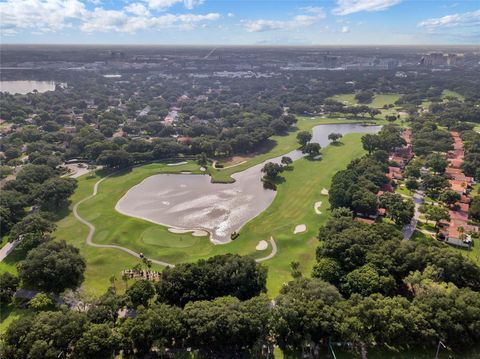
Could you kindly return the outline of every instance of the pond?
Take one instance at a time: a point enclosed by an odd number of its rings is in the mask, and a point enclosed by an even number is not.
[[[0,92],[7,92],[11,94],[25,94],[30,93],[36,90],[40,93],[51,91],[55,91],[56,83],[53,81],[45,81],[23,80],[18,81],[0,81]]]
[[[258,215],[270,205],[275,197],[276,191],[264,189],[261,181],[263,162],[231,176],[235,178],[235,183],[225,184],[211,183],[209,175],[175,174],[160,174],[149,177],[129,190],[117,203],[116,210],[121,213],[130,216],[144,219],[155,223],[178,229],[203,230],[209,232],[211,242],[218,244],[230,241],[230,236],[233,231],[238,231],[246,223]],[[318,142],[323,148],[329,144],[328,135],[333,132],[340,133],[344,135],[350,133],[377,133],[382,126],[363,126],[359,124],[333,124],[331,125],[319,125],[313,128],[312,135],[312,142]],[[295,160],[303,156],[300,150],[295,150],[285,154]],[[268,162],[280,162],[281,156],[265,161]]]

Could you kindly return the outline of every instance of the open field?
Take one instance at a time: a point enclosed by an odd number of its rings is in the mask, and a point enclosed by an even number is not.
[[[164,227],[142,220],[122,215],[114,210],[114,206],[127,190],[147,177],[157,173],[183,171],[198,172],[198,165],[191,163],[175,167],[169,167],[164,164],[151,164],[135,168],[124,174],[111,176],[99,186],[98,195],[79,206],[79,214],[87,220],[95,225],[97,230],[93,239],[95,243],[122,245],[138,252],[142,252],[148,257],[174,263],[196,260],[218,254],[229,253],[249,254],[259,258],[266,256],[271,250],[270,246],[264,251],[256,251],[255,248],[259,241],[273,236],[278,246],[278,255],[265,263],[269,268],[268,290],[273,296],[277,293],[283,282],[290,280],[290,262],[294,260],[301,262],[301,269],[305,275],[309,275],[315,259],[316,236],[319,226],[326,221],[328,200],[326,196],[319,194],[323,187],[328,188],[333,174],[347,165],[352,159],[365,153],[361,147],[361,134],[352,134],[344,137],[344,144],[339,146],[329,146],[323,150],[323,159],[318,161],[303,159],[294,162],[294,171],[287,171],[282,174],[285,179],[284,183],[279,184],[277,197],[269,208],[242,228],[239,239],[227,245],[214,245],[205,237],[194,237],[189,234],[173,234]],[[141,261],[116,249],[95,248],[85,245],[87,227],[80,223],[70,214],[58,223],[58,228],[55,234],[57,238],[66,240],[79,248],[87,261],[86,279],[84,285],[86,290],[98,294],[106,289],[109,284],[108,280],[113,274],[119,278],[122,270],[132,267]],[[93,184],[101,178],[99,174],[80,177],[78,189],[72,197],[72,204],[91,194]],[[306,224],[308,231],[296,235],[292,234],[297,224]],[[321,215],[315,214],[314,203],[322,200]],[[154,269],[162,269],[154,265]]]
[[[445,89],[447,90],[443,90],[442,94],[442,98],[444,99],[448,97],[454,97],[459,100],[462,101],[466,100],[465,99],[464,96],[454,91],[449,90]]]
[[[373,108],[381,109],[386,105],[394,104],[401,96],[400,94],[375,94],[372,102],[367,105]],[[350,106],[358,104],[358,102],[355,98],[355,94],[345,94],[333,96],[332,99],[346,104]]]

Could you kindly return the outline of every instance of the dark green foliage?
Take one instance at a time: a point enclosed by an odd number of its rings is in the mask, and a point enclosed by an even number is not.
[[[160,281],[157,285],[157,299],[161,302],[183,306],[190,301],[201,300],[210,300],[218,297],[230,295],[243,300],[253,297],[265,291],[266,275],[266,268],[258,264],[250,257],[242,257],[238,255],[228,254],[227,255],[217,256],[204,260],[200,260],[196,263],[190,263],[180,264],[173,268],[166,268],[162,273],[162,277]]]
[[[387,192],[380,197],[380,206],[385,208],[387,217],[393,220],[396,224],[400,225],[404,225],[410,223],[413,217],[414,213],[414,205],[412,199],[404,199],[400,194]]]
[[[0,275],[0,304],[3,306],[8,305],[11,301],[16,291],[19,284],[19,279],[15,276],[10,273],[6,272],[1,274]]]
[[[42,244],[30,251],[25,259],[18,264],[18,268],[19,276],[24,284],[30,287],[49,292],[59,293],[68,288],[76,288],[83,280],[83,275],[86,265],[84,260],[80,255],[78,249],[68,244],[64,241],[51,241]]]
[[[132,304],[134,308],[140,305],[147,306],[150,300],[154,297],[155,293],[155,288],[151,281],[145,280],[138,280],[131,286],[127,289],[126,294]]]

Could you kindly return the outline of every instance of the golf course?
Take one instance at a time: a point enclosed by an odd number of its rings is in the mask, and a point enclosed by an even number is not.
[[[335,172],[343,168],[354,158],[361,156],[364,152],[361,145],[361,134],[347,134],[337,146],[330,145],[322,150],[322,158],[318,160],[300,159],[294,162],[291,170],[282,173],[283,180],[278,185],[276,197],[267,209],[241,228],[240,235],[236,240],[224,245],[213,245],[207,237],[195,237],[188,233],[177,234],[169,231],[167,227],[118,213],[114,206],[130,188],[155,174],[188,172],[201,175],[199,165],[192,161],[176,166],[170,166],[165,163],[153,163],[114,173],[99,171],[79,178],[77,190],[71,199],[72,207],[82,201],[77,207],[78,215],[95,227],[92,239],[93,244],[122,246],[137,253],[143,253],[147,258],[173,264],[192,261],[219,254],[232,253],[251,255],[257,259],[270,255],[272,251],[271,238],[276,242],[277,251],[273,257],[263,262],[269,268],[268,281],[268,291],[273,295],[277,293],[283,283],[290,280],[290,262],[300,261],[300,270],[308,276],[314,263],[318,228],[328,219],[328,197],[325,193]],[[66,240],[79,248],[87,262],[84,289],[98,295],[110,285],[109,279],[113,276],[120,278],[122,271],[141,263],[140,259],[119,249],[92,247],[85,242],[90,229],[75,218],[72,212],[57,223],[56,238]],[[253,157],[240,165],[223,170],[208,168],[213,180],[231,182],[230,175],[297,148],[296,133],[301,130],[311,130],[315,125],[333,123],[351,123],[351,121],[319,118],[313,119],[301,118],[298,122],[295,130],[284,136],[273,137],[274,144],[268,152]],[[269,244],[264,250],[257,250],[256,246],[263,240]],[[294,234],[297,225],[305,225],[305,231]],[[97,186],[97,194],[86,200],[93,193],[94,185],[104,178]],[[162,266],[152,263],[152,269],[161,270]]]

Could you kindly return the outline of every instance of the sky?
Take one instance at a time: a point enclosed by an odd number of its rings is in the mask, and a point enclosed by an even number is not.
[[[302,1],[282,0],[258,1],[254,0],[0,0],[0,43],[57,44],[144,44],[187,45],[399,45],[480,44],[480,0],[445,1],[441,0],[309,0]]]

